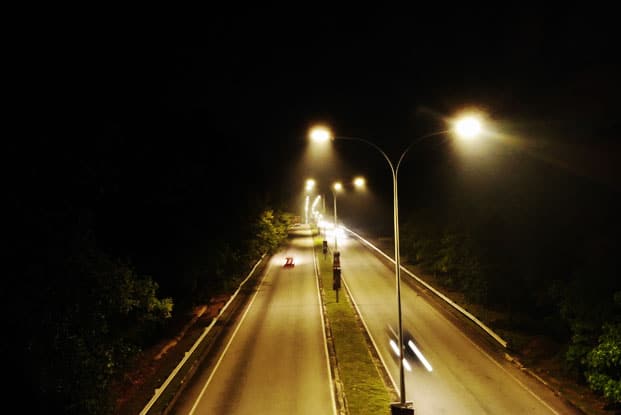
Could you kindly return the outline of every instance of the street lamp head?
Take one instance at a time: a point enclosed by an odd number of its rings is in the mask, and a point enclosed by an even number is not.
[[[471,139],[476,137],[480,135],[482,130],[482,122],[479,116],[473,115],[465,115],[455,120],[453,124],[453,129],[457,136],[461,138],[467,139]]]
[[[335,182],[333,185],[333,189],[338,192],[340,192],[343,188],[342,183],[340,182]]]
[[[326,142],[334,139],[333,135],[330,129],[323,125],[318,125],[314,127],[309,131],[309,137],[312,141],[321,143],[322,142]]]
[[[364,188],[366,183],[365,178],[361,177],[356,177],[353,182],[355,187],[359,189]]]

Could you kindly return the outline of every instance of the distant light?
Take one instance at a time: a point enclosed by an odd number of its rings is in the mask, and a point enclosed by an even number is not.
[[[353,182],[356,188],[362,188],[365,186],[366,182],[364,178],[362,177],[356,177]]]
[[[470,139],[477,136],[481,132],[482,128],[481,122],[478,117],[472,116],[466,116],[459,119],[455,124],[455,131],[459,137]]]
[[[327,127],[323,126],[317,126],[313,128],[309,131],[309,136],[312,141],[319,142],[325,142],[330,140],[332,136],[331,132],[330,131]]]
[[[334,190],[339,191],[341,191],[343,187],[341,182],[335,182],[333,185]]]
[[[315,181],[314,179],[307,179],[306,182],[305,187],[307,191],[309,191],[313,190],[314,187],[316,182]]]

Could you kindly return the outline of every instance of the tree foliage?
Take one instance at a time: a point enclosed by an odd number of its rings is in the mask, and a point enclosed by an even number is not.
[[[607,398],[612,401],[617,403],[621,402],[621,323],[605,323],[602,329],[602,334],[599,338],[597,346],[589,351],[586,356],[585,361],[586,368],[585,372],[587,381],[593,390],[600,392]]]
[[[601,330],[601,318],[606,318],[610,302],[604,298],[619,287],[618,267],[613,264],[617,255],[617,243],[620,226],[618,193],[595,182],[591,178],[573,174],[571,167],[564,169],[499,142],[488,141],[469,154],[460,152],[458,157],[447,148],[446,159],[452,163],[437,168],[435,163],[424,170],[426,175],[411,175],[413,199],[401,203],[413,205],[413,209],[401,208],[406,224],[402,229],[402,248],[410,259],[432,271],[437,270],[439,277],[446,277],[448,283],[473,287],[485,287],[487,303],[508,313],[529,315],[531,321],[550,322],[537,328],[542,334],[554,333],[557,341],[569,344],[574,326],[591,346]],[[456,278],[458,252],[466,252],[465,245],[471,245],[479,270],[463,277]],[[533,145],[558,145],[555,150],[566,150],[565,143],[567,136],[557,142],[540,131],[522,131],[521,139]],[[595,327],[594,336],[584,331],[585,327]],[[451,275],[440,275],[440,269],[451,270]],[[584,137],[573,137],[577,140],[588,140]],[[574,325],[577,318],[583,321]],[[480,282],[471,284],[473,278]]]
[[[260,213],[253,225],[254,237],[250,244],[250,252],[256,257],[264,253],[271,254],[280,246],[287,236],[287,224],[288,222],[282,214],[277,214],[271,209],[266,209]]]
[[[27,366],[16,372],[22,374],[22,384],[45,413],[111,414],[114,407],[109,387],[128,369],[133,359],[146,347],[160,339],[174,313],[173,304],[177,301],[207,301],[213,295],[232,290],[261,254],[274,252],[287,237],[287,214],[267,208],[238,229],[248,228],[248,233],[236,231],[228,239],[219,238],[216,242],[200,241],[186,258],[192,265],[185,270],[194,289],[186,291],[185,298],[158,297],[159,283],[149,276],[139,274],[129,261],[112,257],[97,247],[88,213],[70,209],[63,212],[48,212],[42,216],[33,213],[22,216],[21,230],[27,232],[28,240],[16,239],[17,245],[24,242],[15,252],[23,267],[15,275],[13,290],[15,297],[9,298],[6,304],[28,310],[21,322],[14,321],[7,327],[14,330],[12,343],[22,354],[20,360]]]
[[[428,220],[428,212],[422,212],[422,215],[411,215],[410,219],[405,226],[403,251],[409,257],[413,258],[413,262],[419,264],[438,277],[442,284],[450,288],[462,290],[471,300],[487,302],[487,278],[480,246],[468,229],[460,227],[454,224],[440,224]]]
[[[111,257],[97,247],[88,212],[68,207],[40,212],[25,210],[15,218],[19,226],[14,238],[13,258],[19,266],[15,267],[10,292],[12,296],[5,302],[13,311],[24,310],[21,320],[12,320],[6,327],[11,333],[10,344],[20,353],[18,361],[25,366],[16,372],[22,374],[18,383],[40,407],[41,413],[90,414],[107,414],[113,406],[108,399],[108,389],[114,378],[124,371],[133,357],[157,335],[174,310],[172,298],[158,298],[158,284],[151,277],[138,274],[130,263]]]
[[[545,223],[557,234],[535,233],[533,218],[511,215],[492,206],[480,209],[486,213],[475,215],[464,210],[464,217],[456,219],[447,212],[431,208],[421,208],[408,214],[402,235],[402,252],[411,261],[434,275],[443,286],[463,292],[469,300],[504,309],[511,317],[507,323],[514,328],[550,335],[564,345],[566,370],[614,403],[619,401],[621,386],[621,311],[615,233],[616,223],[613,216],[608,228],[574,229],[574,237],[570,239],[561,223]],[[613,302],[609,292],[618,292]]]

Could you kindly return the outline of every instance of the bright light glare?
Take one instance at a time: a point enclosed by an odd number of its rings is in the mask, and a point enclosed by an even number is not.
[[[305,187],[307,191],[309,191],[313,190],[314,187],[316,182],[315,181],[314,179],[308,179],[307,178]]]
[[[328,221],[322,220],[319,221],[319,226],[322,228],[329,230],[333,229],[333,223]]]
[[[324,229],[326,233],[328,239],[333,240],[336,238],[337,242],[337,244],[341,244],[347,240],[347,236],[345,232],[341,227],[337,227],[336,232],[336,236],[335,234],[334,225],[327,222],[326,221],[326,225]]]
[[[423,364],[428,371],[429,372],[433,371],[432,367],[422,354],[415,344],[410,340],[409,339],[408,344],[410,348],[416,355]]]
[[[458,136],[469,139],[478,136],[482,129],[481,121],[477,117],[473,116],[466,116],[459,119],[455,124],[455,131]]]
[[[343,187],[341,182],[335,182],[333,185],[334,190],[339,191],[341,191]]]
[[[361,188],[365,186],[365,179],[362,177],[356,177],[354,180],[354,184],[357,188]]]
[[[398,346],[395,341],[391,339],[389,342],[390,345],[393,351],[396,355],[397,357],[400,356],[399,350]]]
[[[312,128],[309,133],[309,136],[312,141],[319,142],[325,142],[330,140],[332,136],[331,132],[330,131],[327,127],[323,126],[319,126]]]
[[[396,355],[398,358],[400,355],[398,346],[395,341],[391,339],[389,342],[390,345],[393,351]],[[411,367],[408,361],[404,358],[402,359],[404,367],[406,370],[411,372]]]
[[[324,230],[327,239],[334,240],[335,234],[334,226],[333,222],[323,221],[323,220],[319,222],[319,226]],[[336,231],[336,235],[337,243],[339,244],[348,240],[347,235],[343,228],[338,227]]]

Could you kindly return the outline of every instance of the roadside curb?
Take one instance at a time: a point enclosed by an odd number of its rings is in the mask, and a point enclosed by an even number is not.
[[[325,304],[323,300],[324,294],[323,296],[324,289],[321,277],[321,273],[317,261],[317,254],[315,246],[313,246],[313,263],[316,277],[320,292],[321,307],[323,316],[327,346],[332,374],[334,383],[334,388],[336,399],[337,413],[340,415],[347,415],[349,412],[347,408],[347,401],[344,393],[344,389],[339,370],[335,347],[333,340],[331,325],[327,315]]]
[[[578,411],[585,415],[589,415],[585,412],[561,392],[554,387],[548,382],[543,378],[536,373],[531,369],[527,367],[517,358],[505,352],[504,354],[504,358],[529,376],[533,378],[539,382],[547,388],[552,392],[558,397],[562,399],[565,403],[571,406]]]

